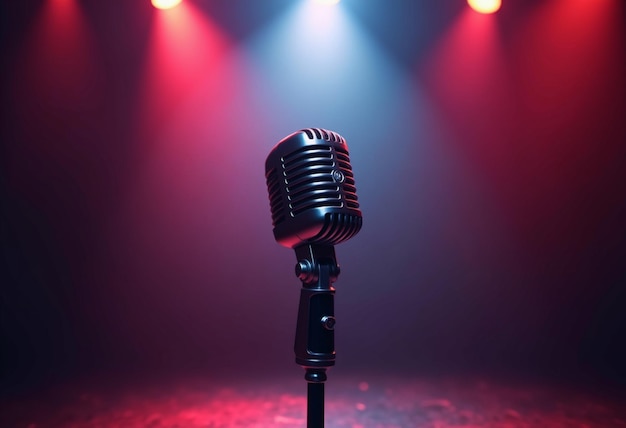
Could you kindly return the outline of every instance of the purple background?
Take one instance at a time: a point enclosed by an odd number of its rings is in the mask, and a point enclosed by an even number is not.
[[[322,18],[305,25],[297,2],[284,0],[185,1],[178,10],[157,11],[146,1],[57,0],[2,3],[2,96],[0,172],[1,220],[1,334],[3,386],[11,388],[91,374],[160,373],[297,373],[292,352],[299,289],[293,252],[274,243],[263,170],[265,157],[278,140],[303,127],[324,127],[347,138],[365,223],[359,235],[335,249],[342,269],[336,296],[338,370],[415,373],[493,373],[626,382],[626,34],[625,2],[616,0],[507,1],[496,16],[477,15],[461,1],[342,1],[340,17]]]

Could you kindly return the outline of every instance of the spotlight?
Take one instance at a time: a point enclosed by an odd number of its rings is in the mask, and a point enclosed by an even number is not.
[[[152,4],[155,8],[162,9],[170,9],[178,5],[183,0],[151,0]]]
[[[489,14],[497,12],[501,6],[502,0],[467,0],[468,4],[477,12],[485,14]]]
[[[333,5],[339,3],[340,0],[313,0],[314,2],[314,3],[326,5]]]

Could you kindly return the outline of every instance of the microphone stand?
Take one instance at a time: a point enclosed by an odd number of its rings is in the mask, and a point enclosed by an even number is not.
[[[324,428],[324,383],[327,379],[326,370],[335,364],[334,335],[335,320],[334,313],[334,296],[335,290],[331,284],[336,281],[340,271],[336,261],[334,247],[330,245],[305,244],[295,248],[297,260],[296,269],[296,275],[302,282],[294,349],[297,363],[305,369],[305,379],[308,383],[307,388],[307,428]]]

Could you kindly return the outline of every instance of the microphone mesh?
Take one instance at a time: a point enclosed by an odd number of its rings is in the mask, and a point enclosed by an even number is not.
[[[349,239],[358,233],[362,226],[362,217],[350,214],[336,213],[327,213],[325,216],[325,220],[324,225],[320,232],[314,237],[311,240],[315,242],[323,242],[331,244],[336,244]]]
[[[307,128],[288,136],[277,145],[266,161],[266,175],[274,233],[278,241],[290,247],[300,242],[312,242],[334,244],[344,241],[355,235],[361,228],[362,222],[353,174],[346,142],[342,136],[334,132],[318,128]]]

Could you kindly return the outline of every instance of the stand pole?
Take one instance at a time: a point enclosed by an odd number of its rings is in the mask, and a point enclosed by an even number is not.
[[[305,375],[305,379],[308,383],[307,388],[307,428],[324,428],[324,383],[327,379],[325,368],[308,368]]]
[[[308,391],[307,404],[307,428],[324,428],[324,383],[319,383],[309,382],[307,387]]]

